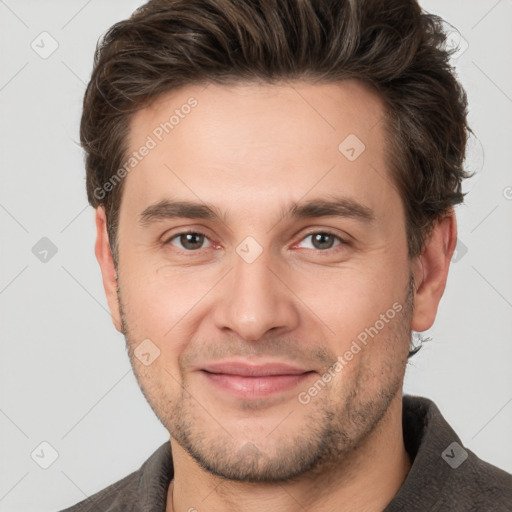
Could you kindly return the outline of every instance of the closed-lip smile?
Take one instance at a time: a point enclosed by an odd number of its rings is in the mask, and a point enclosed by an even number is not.
[[[215,388],[239,398],[248,399],[261,399],[272,394],[293,389],[301,382],[315,373],[315,371],[286,363],[271,361],[255,364],[244,361],[225,361],[205,365],[198,368],[201,372]]]

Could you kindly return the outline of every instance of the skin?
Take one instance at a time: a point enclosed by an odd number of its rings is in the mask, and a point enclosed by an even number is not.
[[[104,209],[96,210],[96,252],[114,325],[125,335],[130,359],[142,392],[170,435],[175,474],[168,493],[167,511],[207,510],[212,511],[364,511],[383,510],[401,486],[411,465],[402,439],[402,386],[412,329],[421,332],[432,326],[445,287],[450,260],[456,245],[456,222],[452,210],[435,225],[420,257],[411,260],[408,256],[403,204],[385,164],[384,109],[377,94],[354,80],[333,84],[286,83],[190,86],[166,94],[132,118],[128,152],[138,149],[157,126],[193,95],[199,103],[125,178],[118,233],[119,257],[117,273],[108,241]],[[255,363],[264,359],[289,362],[315,372],[295,388],[261,399],[237,398],[209,384],[200,368],[208,363],[236,357]],[[372,210],[373,221],[343,216],[294,219],[283,215],[291,203],[335,197],[343,196]],[[298,401],[360,334],[395,304],[402,308],[306,405]],[[222,219],[162,218],[143,227],[139,216],[149,206],[165,199],[205,203],[218,209]],[[337,149],[348,134],[356,134],[367,148],[352,162]],[[148,367],[133,354],[138,345],[148,337],[161,353]],[[235,250],[250,235],[263,250],[257,259],[249,264]],[[186,237],[175,236],[188,229],[199,234],[187,245]],[[318,242],[318,233],[333,233]]]

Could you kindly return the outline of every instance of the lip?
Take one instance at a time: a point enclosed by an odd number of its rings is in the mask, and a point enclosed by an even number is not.
[[[290,375],[299,375],[311,371],[305,368],[302,368],[285,363],[275,362],[270,362],[255,364],[250,364],[246,362],[236,361],[230,361],[226,362],[214,363],[202,367],[201,370],[216,374],[222,374],[249,377],[260,377]]]
[[[244,362],[224,362],[207,365],[201,369],[200,373],[205,377],[210,385],[219,390],[240,399],[261,399],[296,388],[301,383],[312,376],[316,372],[284,363],[269,362],[265,364],[248,364]]]

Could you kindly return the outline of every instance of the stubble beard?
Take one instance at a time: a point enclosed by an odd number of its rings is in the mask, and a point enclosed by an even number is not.
[[[311,407],[301,419],[299,428],[286,430],[286,420],[269,437],[269,443],[263,443],[237,439],[236,432],[230,433],[222,426],[222,418],[215,418],[207,413],[208,404],[200,404],[202,398],[192,396],[187,390],[186,375],[181,374],[181,391],[179,396],[164,396],[161,391],[169,389],[158,382],[158,372],[153,372],[136,361],[133,351],[138,342],[131,334],[123,306],[120,285],[118,292],[122,323],[130,360],[140,389],[156,415],[174,440],[208,473],[231,481],[261,483],[290,482],[307,473],[312,476],[321,475],[344,464],[348,467],[358,449],[378,427],[393,401],[401,391],[407,357],[398,357],[393,350],[383,364],[379,377],[380,390],[367,398],[364,392],[364,383],[376,379],[373,370],[360,367],[351,381],[343,381],[343,389],[339,390],[344,400],[334,400],[328,392],[324,391],[310,404],[305,406],[297,403],[298,408]],[[410,341],[414,283],[411,277],[403,309],[394,320],[393,329],[389,331],[388,340],[377,341],[403,345]],[[164,370],[160,375],[171,377]]]

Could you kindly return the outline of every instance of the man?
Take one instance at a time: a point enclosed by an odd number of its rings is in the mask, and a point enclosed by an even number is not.
[[[463,162],[468,131],[466,95],[452,74],[440,19],[422,12],[415,1],[337,0],[154,0],[109,30],[98,50],[85,100],[80,134],[86,157],[88,197],[96,212],[96,254],[115,328],[125,335],[131,363],[142,392],[171,437],[139,470],[67,511],[282,511],[354,511],[511,510],[512,477],[467,450],[430,400],[401,395],[412,331],[423,332],[433,325],[456,243],[455,205],[462,201]]]

